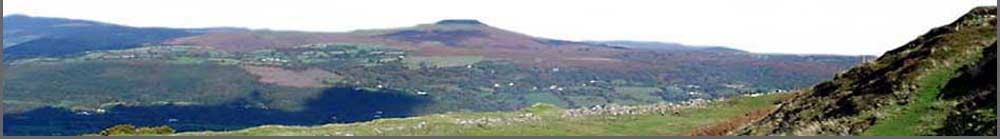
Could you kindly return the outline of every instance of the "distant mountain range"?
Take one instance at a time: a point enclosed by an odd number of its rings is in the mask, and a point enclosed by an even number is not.
[[[9,15],[3,17],[3,37],[5,50],[4,55],[5,59],[14,59],[44,56],[57,56],[80,53],[86,51],[124,49],[138,47],[149,44],[153,44],[172,39],[207,33],[220,32],[248,32],[250,29],[229,27],[221,28],[181,29],[169,28],[142,28],[92,21],[60,18],[38,17],[33,17],[25,15]]]
[[[550,39],[542,39],[492,27],[476,20],[443,20],[434,24],[427,24],[408,28],[384,30],[378,30],[373,32],[394,32],[385,34],[366,34],[374,31],[363,31],[348,33],[321,33],[270,31],[256,31],[244,28],[230,27],[188,29],[170,28],[138,28],[94,21],[59,18],[35,17],[24,15],[8,15],[3,18],[4,48],[9,48],[4,57],[14,59],[43,56],[56,56],[79,53],[86,51],[122,49],[164,43],[181,44],[185,43],[214,46],[229,49],[291,46],[328,41],[350,41],[418,44],[428,42],[441,43],[445,46],[451,46],[489,48],[514,48],[545,49],[549,47],[564,46],[568,45],[680,51],[741,52],[745,51],[730,48],[714,46],[710,47],[688,46],[675,43],[624,41],[591,41],[579,42]],[[289,36],[279,36],[257,40],[262,35],[284,34]],[[241,45],[236,48],[231,45]]]
[[[686,45],[678,43],[654,42],[648,41],[585,41],[585,43],[600,45],[605,45],[614,47],[618,47],[640,49],[660,50],[675,51],[696,51],[719,52],[744,53],[749,53],[749,52],[742,50],[720,46],[694,46]]]

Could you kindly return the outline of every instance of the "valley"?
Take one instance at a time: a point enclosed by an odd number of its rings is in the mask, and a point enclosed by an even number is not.
[[[473,19],[449,19],[407,27],[336,32],[313,32],[212,28],[197,29],[134,27],[92,21],[19,15],[4,16],[3,81],[4,135],[156,135],[179,136],[320,136],[535,135],[548,136],[619,135],[995,135],[995,95],[994,75],[996,40],[996,7],[978,7],[950,24],[932,30],[913,41],[880,56],[765,54],[718,46],[690,46],[676,43],[633,41],[570,41],[533,36],[503,29]]]
[[[545,103],[564,108],[575,108],[609,104],[638,105],[699,99],[711,99],[757,93],[791,90],[817,82],[861,61],[862,56],[756,54],[740,51],[695,48],[672,50],[630,48],[622,44],[564,41],[534,37],[496,28],[474,20],[449,20],[403,28],[336,33],[236,30],[207,31],[194,29],[132,28],[89,21],[23,16],[5,17],[5,24],[28,22],[46,22],[54,28],[4,26],[8,34],[29,34],[22,38],[48,38],[13,44],[4,50],[4,63],[7,67],[4,90],[4,109],[6,117],[46,118],[32,113],[65,113],[51,116],[81,117],[66,113],[115,113],[117,107],[160,107],[171,108],[169,104],[212,107],[236,104],[245,105],[247,110],[263,109],[286,112],[301,112],[309,109],[310,100],[352,89],[371,92],[389,91],[426,100],[426,104],[408,109],[406,116],[412,116],[452,112],[476,112],[511,111],[526,108],[537,103]],[[83,46],[71,46],[82,48],[56,53],[21,53],[26,49],[35,49],[34,41],[56,39],[82,39],[90,41],[105,41],[70,35],[58,36],[50,32],[71,32],[77,30],[113,33],[124,31],[159,36],[160,32],[187,32],[187,35],[155,40],[145,40],[136,46],[90,48]],[[59,126],[82,124],[71,120],[51,127],[21,128],[4,128],[7,134],[46,135],[43,129],[55,129]],[[115,123],[151,125],[139,121],[96,122],[90,127],[111,126]],[[283,124],[262,120],[248,125]],[[59,23],[92,25],[67,28]],[[179,130],[215,130],[220,128],[184,128]],[[59,136],[85,132],[75,131],[58,132]],[[81,116],[100,119],[101,114]],[[80,42],[66,42],[70,45],[88,45]],[[19,35],[11,35],[4,38],[19,39]],[[247,127],[242,124],[221,127]],[[30,120],[22,124],[32,125]]]

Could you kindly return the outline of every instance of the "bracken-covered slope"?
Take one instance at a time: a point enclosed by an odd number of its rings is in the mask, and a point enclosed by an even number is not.
[[[996,42],[996,7],[980,7],[974,9],[953,23],[933,30],[900,48],[887,52],[877,60],[863,64],[837,76],[834,80],[821,83],[799,94],[794,98],[782,103],[778,109],[768,116],[732,133],[736,135],[996,135],[996,92],[995,56]]]
[[[50,56],[56,56],[82,53],[86,51],[111,50],[140,47],[145,44],[199,34],[180,29],[162,28],[146,28],[132,27],[92,21],[59,18],[33,17],[22,15],[3,16],[4,60],[12,60],[26,58]]]

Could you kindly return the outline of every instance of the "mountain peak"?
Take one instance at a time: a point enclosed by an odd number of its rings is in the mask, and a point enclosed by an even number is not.
[[[2,17],[4,18],[8,18],[13,17],[24,18],[31,17],[25,14],[9,14],[11,15],[6,15]]]
[[[477,20],[473,19],[445,19],[447,20],[442,20],[438,22],[437,22],[434,24],[441,25],[485,25],[485,24]]]

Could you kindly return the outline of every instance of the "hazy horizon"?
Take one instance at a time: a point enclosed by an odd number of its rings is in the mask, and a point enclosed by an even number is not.
[[[693,45],[722,46],[762,53],[858,55],[879,55],[888,50],[900,46],[935,27],[949,23],[969,10],[978,6],[995,5],[994,1],[978,0],[950,1],[946,0],[908,1],[899,0],[867,2],[871,5],[852,5],[859,2],[831,1],[792,1],[772,0],[748,2],[719,0],[701,1],[543,1],[477,2],[438,0],[416,2],[408,1],[321,1],[299,0],[295,2],[283,1],[275,3],[265,1],[131,1],[108,0],[86,1],[34,0],[30,1],[4,1],[3,15],[20,14],[32,16],[90,20],[139,27],[201,28],[208,27],[235,27],[257,29],[322,32],[343,32],[357,30],[404,27],[434,22],[446,19],[476,19],[492,26],[539,37],[577,41],[592,41],[623,40],[669,42]],[[554,11],[546,7],[563,6]],[[507,8],[519,9],[514,12]],[[240,5],[227,5],[236,2]]]

